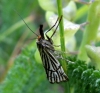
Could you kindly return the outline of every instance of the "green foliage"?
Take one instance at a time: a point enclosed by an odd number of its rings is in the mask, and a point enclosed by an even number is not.
[[[79,52],[80,51],[81,51],[78,56],[78,60],[79,59],[86,61],[88,57],[87,56],[85,48],[86,43],[87,45],[92,43],[95,42],[96,38],[97,38],[98,30],[100,22],[100,18],[98,16],[100,12],[100,8],[99,10],[100,6],[100,1],[96,1],[98,2],[94,2],[94,3],[90,5],[88,15],[87,20],[89,23],[89,24],[85,29],[83,36],[83,38],[80,48]],[[92,30],[92,34],[91,32]]]
[[[49,89],[53,87],[50,87],[50,85],[46,78],[45,71],[43,70],[43,66],[40,64],[36,63],[35,59],[33,53],[34,55],[34,50],[30,51],[29,50],[25,48],[24,50],[23,48],[23,51],[16,59],[13,66],[11,68],[8,72],[6,77],[4,81],[4,82],[1,83],[0,88],[0,93],[41,93],[42,90],[43,92],[44,93],[51,93],[51,89]],[[54,87],[52,93],[59,93],[56,89],[55,91],[56,86],[54,85],[52,86]]]
[[[69,58],[67,59],[71,61],[68,62],[68,74],[70,81],[69,80],[70,86],[71,87],[72,87],[74,92],[72,93],[100,93],[100,70],[97,70],[93,67],[91,67],[84,63],[84,61],[77,60],[74,56],[74,58]]]
[[[16,59],[13,66],[11,68],[8,72],[8,73],[4,81],[1,83],[0,88],[0,93],[34,93],[41,93],[42,90],[45,93],[51,93],[50,87],[51,89],[53,86],[52,93],[59,93],[57,89],[56,88],[57,85],[49,84],[48,80],[46,78],[45,72],[42,65],[36,62],[35,58],[33,54],[34,54],[35,50],[33,50],[29,51],[26,47],[22,52]],[[70,90],[74,89],[73,90],[74,92],[72,93],[99,93],[100,91],[100,87],[99,89],[100,83],[100,71],[95,69],[94,67],[87,66],[84,62],[79,60],[77,61],[76,57],[70,57],[66,59],[71,61],[67,61],[68,63],[68,74],[69,78]],[[66,88],[65,89],[67,92]]]

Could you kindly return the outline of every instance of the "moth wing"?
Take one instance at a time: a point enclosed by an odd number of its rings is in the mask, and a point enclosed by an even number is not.
[[[47,77],[49,81],[49,82],[54,83],[58,83],[63,81],[67,81],[68,79],[68,78],[63,69],[58,60],[49,50],[50,49],[44,49],[42,48],[40,52],[40,55],[45,69]]]

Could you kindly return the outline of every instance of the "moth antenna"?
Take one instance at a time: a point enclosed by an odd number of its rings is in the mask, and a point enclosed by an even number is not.
[[[22,20],[25,24],[30,30],[32,32],[37,36],[39,35],[34,32],[33,32],[32,28],[31,30],[30,28],[27,24],[23,19],[19,13],[18,14],[17,10],[14,9],[14,10]]]

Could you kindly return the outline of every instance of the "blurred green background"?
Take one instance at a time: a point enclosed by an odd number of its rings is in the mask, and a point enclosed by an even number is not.
[[[44,14],[41,8],[39,7],[38,2],[38,1],[31,0],[27,1],[20,0],[16,1],[17,0],[11,0],[10,2],[6,0],[1,0],[0,3],[0,64],[6,65],[8,60],[9,60],[10,57],[12,52],[13,52],[14,48],[19,40],[23,35],[24,33],[25,35],[25,29],[27,29],[25,25],[24,26],[20,26],[16,28],[14,25],[22,19],[18,16],[18,15],[14,10],[14,9],[18,11],[17,12],[23,17],[23,19],[31,15],[32,13],[33,20],[29,22],[32,23],[33,23],[32,29],[35,30],[36,30],[37,27],[38,29],[38,25],[43,22],[44,18]],[[27,34],[26,39],[30,33],[33,34],[29,31],[27,31]],[[15,27],[13,30],[13,31],[11,31],[12,29],[11,30],[10,28],[13,26]],[[10,29],[10,32],[9,30],[8,32],[9,28]],[[7,36],[2,36],[5,35]]]
[[[1,0],[0,3],[0,72],[1,72],[0,75],[1,77],[2,73],[1,71],[4,70],[7,66],[9,61],[12,56],[12,52],[13,54],[13,56],[19,54],[21,50],[22,46],[23,47],[25,43],[25,41],[29,41],[29,42],[33,40],[28,40],[27,38],[31,37],[32,32],[28,30],[29,29],[25,26],[26,25],[20,22],[22,20],[14,10],[15,9],[22,17],[24,20],[27,16],[28,18],[31,14],[31,16],[28,20],[27,25],[29,22],[30,28],[34,31],[36,31],[39,25],[39,24],[44,22],[44,13],[42,9],[40,8],[37,0],[10,0],[12,1],[5,0]],[[15,46],[18,46],[17,49],[15,49],[17,47]],[[22,43],[24,42],[24,44],[20,44]],[[14,48],[15,50],[14,52]]]

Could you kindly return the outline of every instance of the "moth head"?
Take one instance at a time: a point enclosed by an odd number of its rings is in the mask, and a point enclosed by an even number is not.
[[[41,35],[38,36],[38,41],[42,40],[41,39]]]

